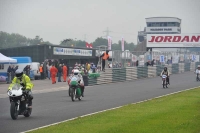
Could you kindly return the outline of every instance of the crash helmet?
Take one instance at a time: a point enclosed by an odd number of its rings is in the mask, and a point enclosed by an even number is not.
[[[77,69],[74,70],[74,75],[77,75],[81,72]]]
[[[17,69],[15,72],[15,76],[19,79],[21,79],[23,75],[23,70],[21,69]]]

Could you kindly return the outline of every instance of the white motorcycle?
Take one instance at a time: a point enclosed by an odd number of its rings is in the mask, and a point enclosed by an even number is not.
[[[23,88],[23,86],[17,83],[13,85],[12,89],[7,92],[9,93],[7,93],[10,99],[10,114],[12,119],[15,120],[18,118],[18,115],[24,115],[25,117],[29,117],[31,115],[32,109],[33,108],[28,108],[28,94],[26,94]]]
[[[162,84],[164,89],[165,87],[168,88],[167,85],[167,79],[166,81],[167,75],[162,75]]]

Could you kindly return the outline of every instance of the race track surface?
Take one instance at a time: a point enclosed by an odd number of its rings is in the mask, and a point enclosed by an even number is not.
[[[66,83],[58,83],[54,86],[46,81],[34,81],[35,87],[40,86],[41,89],[55,88],[62,88],[62,89],[55,91],[55,89],[52,92],[48,91],[40,93],[39,91],[35,91],[33,102],[33,111],[31,117],[27,118],[23,116],[19,116],[18,120],[12,120],[10,116],[10,112],[9,110],[10,106],[8,98],[0,98],[0,133],[13,133],[20,132],[43,126],[68,119],[95,112],[132,103],[137,102],[155,97],[182,90],[199,86],[200,82],[195,82],[195,74],[191,72],[186,72],[181,74],[171,75],[170,80],[171,84],[168,89],[163,89],[161,85],[161,81],[160,77],[145,79],[136,80],[131,82],[126,82],[113,84],[101,85],[90,87],[86,87],[85,92],[85,96],[82,101],[78,101],[72,102],[70,97],[68,95],[68,88]],[[7,87],[9,85],[4,85],[0,84],[0,89]],[[1,91],[2,97],[4,92],[5,91]]]

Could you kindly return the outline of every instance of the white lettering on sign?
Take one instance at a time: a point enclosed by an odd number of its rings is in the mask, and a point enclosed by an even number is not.
[[[147,34],[147,47],[200,47],[200,34]]]

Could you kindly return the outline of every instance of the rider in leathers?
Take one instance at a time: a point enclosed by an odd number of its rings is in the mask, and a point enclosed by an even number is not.
[[[167,76],[166,80],[167,84],[169,84],[170,86],[169,79],[169,70],[168,72],[167,67],[164,67],[164,69],[161,73],[160,76],[165,75]]]
[[[85,86],[84,88],[84,83],[82,75],[81,75],[79,70],[78,69],[74,69],[73,74],[73,76],[77,76],[78,80],[80,86],[81,92],[82,97],[84,97],[84,90]]]

